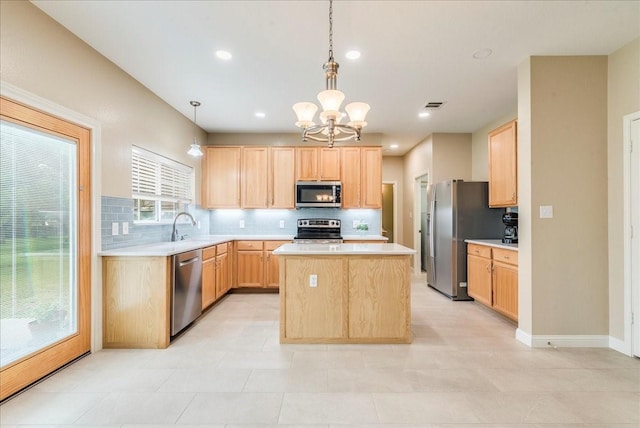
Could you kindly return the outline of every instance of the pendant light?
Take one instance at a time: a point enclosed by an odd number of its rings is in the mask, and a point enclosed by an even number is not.
[[[201,147],[198,143],[197,139],[197,135],[196,112],[197,107],[201,105],[199,101],[190,101],[190,105],[194,107],[194,118],[193,122],[194,128],[194,138],[193,142],[190,147],[188,154],[192,156],[197,157],[203,156],[203,151],[202,153]]]

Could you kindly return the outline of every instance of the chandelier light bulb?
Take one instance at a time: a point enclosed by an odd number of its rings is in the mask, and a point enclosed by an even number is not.
[[[316,105],[310,102],[301,102],[294,104],[293,109],[296,114],[297,118],[296,126],[302,128],[306,128],[315,125],[313,119],[318,108]]]
[[[325,112],[332,111],[338,112],[343,101],[345,97],[344,93],[338,90],[325,90],[318,93],[317,98],[320,103],[321,103],[322,107]]]
[[[361,102],[354,102],[349,104],[345,107],[350,119],[349,125],[352,126],[362,128],[366,126],[368,122],[365,122],[365,119],[370,107],[367,103]]]

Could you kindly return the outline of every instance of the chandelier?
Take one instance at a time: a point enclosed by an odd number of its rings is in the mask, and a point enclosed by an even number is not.
[[[197,138],[196,112],[197,107],[200,106],[200,102],[196,101],[190,101],[190,105],[194,107],[194,119],[193,123],[194,133],[194,139],[187,153],[192,156],[197,157],[203,156],[203,151],[202,153],[201,147],[198,143]]]
[[[345,108],[350,120],[347,124],[340,124],[341,119],[345,116],[339,109],[346,95],[337,89],[338,63],[334,61],[333,52],[333,31],[332,27],[333,21],[332,0],[329,0],[329,59],[324,65],[326,84],[326,89],[317,94],[317,98],[321,105],[323,110],[320,114],[320,124],[316,124],[313,119],[318,107],[310,102],[300,102],[293,105],[293,109],[297,116],[296,126],[302,128],[302,141],[305,142],[309,139],[328,143],[328,147],[333,147],[334,142],[353,140],[360,141],[361,129],[367,125],[365,118],[370,106],[363,102],[355,102],[348,104]]]

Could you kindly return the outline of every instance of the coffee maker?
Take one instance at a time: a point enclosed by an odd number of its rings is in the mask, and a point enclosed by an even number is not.
[[[517,231],[518,225],[518,212],[508,212],[502,215],[502,221],[505,226],[505,228],[502,240],[503,243],[518,243],[518,235]]]

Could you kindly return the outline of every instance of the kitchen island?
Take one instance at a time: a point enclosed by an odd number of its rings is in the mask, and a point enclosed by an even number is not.
[[[280,343],[411,343],[410,278],[411,257],[416,251],[397,244],[285,244],[274,251],[280,261]]]

